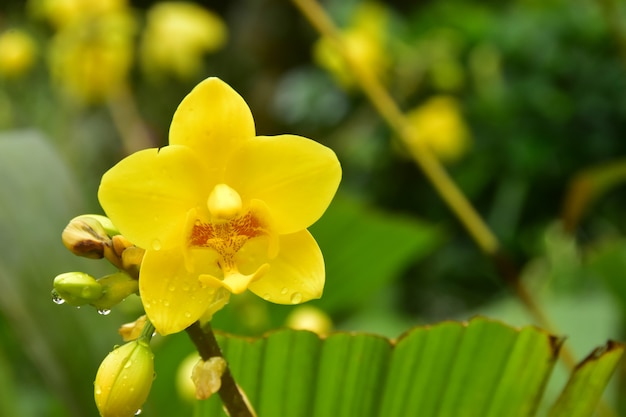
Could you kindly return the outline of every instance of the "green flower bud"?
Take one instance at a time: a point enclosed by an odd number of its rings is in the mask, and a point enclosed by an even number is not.
[[[94,396],[97,407],[102,417],[132,417],[147,399],[154,377],[154,369],[153,354],[146,339],[141,338],[135,341],[130,342],[118,347],[108,354],[98,369],[94,385]]]
[[[94,277],[82,272],[69,272],[57,276],[54,280],[53,285],[54,289],[53,294],[53,298],[57,300],[61,299],[68,304],[74,306],[80,306],[92,303],[92,302],[101,298],[103,294],[103,287]]]
[[[106,246],[110,246],[111,236],[119,233],[108,218],[98,215],[81,215],[71,220],[62,233],[62,240],[65,246],[73,253],[79,256],[95,259],[103,258]]]
[[[98,299],[93,301],[91,304],[100,310],[108,310],[122,301],[130,295],[138,291],[138,281],[124,272],[118,272],[113,274],[105,276],[97,281],[102,287],[102,295]]]

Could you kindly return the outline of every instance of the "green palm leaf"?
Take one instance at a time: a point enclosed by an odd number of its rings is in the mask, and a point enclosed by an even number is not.
[[[432,326],[416,328],[394,341],[370,334],[336,333],[323,338],[307,331],[279,330],[256,340],[223,335],[218,338],[235,377],[260,416],[311,417],[351,417],[436,416],[441,417],[534,416],[563,341],[533,326],[517,329],[489,319],[476,318],[466,323],[445,322]],[[612,343],[609,349],[599,351],[576,370],[554,410],[563,410],[566,405],[584,410],[576,414],[553,414],[554,417],[563,415],[590,416],[623,351],[623,346]],[[218,397],[200,403],[197,416],[223,416]]]

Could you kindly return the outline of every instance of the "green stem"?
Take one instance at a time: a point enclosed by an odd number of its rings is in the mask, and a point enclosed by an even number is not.
[[[139,339],[144,339],[149,343],[154,335],[155,329],[154,325],[150,322],[150,320],[146,318],[146,321],[139,337]]]
[[[227,366],[221,378],[221,386],[219,393],[222,402],[227,410],[230,417],[256,417],[255,413],[238,387],[228,366]],[[213,357],[219,357],[223,358],[223,355],[212,330],[210,323],[208,323],[203,326],[198,322],[194,323],[185,330],[194,344],[203,360],[208,360]]]

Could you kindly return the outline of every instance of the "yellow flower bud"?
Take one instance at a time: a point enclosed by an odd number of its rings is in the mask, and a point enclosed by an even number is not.
[[[54,280],[53,284],[54,288],[53,295],[53,299],[60,304],[64,302],[73,306],[80,306],[91,303],[101,297],[103,292],[102,285],[96,279],[85,273],[81,272],[69,272],[57,276]]]
[[[97,407],[102,417],[132,417],[147,399],[154,377],[154,369],[153,354],[146,340],[141,339],[127,343],[115,349],[107,355],[98,369],[94,385],[94,396]]]
[[[138,291],[138,281],[124,272],[120,272],[108,275],[98,280],[98,282],[102,287],[102,296],[90,304],[102,311],[107,311],[130,295]]]
[[[70,251],[76,255],[94,259],[98,259],[104,257],[105,246],[109,245],[111,240],[110,236],[116,232],[112,224],[109,219],[103,216],[95,215],[81,215],[71,220],[62,233],[62,240],[64,244]]]

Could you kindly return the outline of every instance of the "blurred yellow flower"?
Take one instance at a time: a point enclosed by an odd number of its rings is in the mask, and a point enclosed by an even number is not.
[[[316,307],[308,305],[304,305],[295,308],[287,317],[286,322],[287,327],[298,330],[308,330],[321,335],[325,334],[331,331],[333,326],[331,318],[322,310]]]
[[[202,67],[202,60],[203,54],[218,50],[225,44],[227,37],[227,27],[219,16],[195,3],[187,2],[163,2],[156,4],[149,9],[147,15],[147,24],[140,47],[140,55],[142,67],[148,75],[154,75],[160,72],[172,74],[181,79],[188,79],[197,75]]]
[[[437,157],[446,162],[454,162],[465,154],[470,145],[470,134],[461,113],[458,101],[452,96],[439,95],[431,98],[420,106],[408,112],[407,116],[414,130],[414,142],[407,145],[413,146],[418,142],[426,143]]]
[[[373,2],[363,2],[357,7],[349,25],[341,34],[342,39],[351,58],[378,76],[384,77],[389,65],[390,58],[386,49],[386,33],[389,17],[387,9],[381,4]],[[345,61],[330,39],[323,37],[314,44],[313,55],[314,59],[317,64],[331,73],[338,83],[348,90],[354,86],[353,75]]]
[[[11,29],[0,34],[0,77],[13,78],[21,76],[31,68],[34,62],[37,48],[35,43],[31,36],[22,30],[15,29]]]
[[[80,21],[88,20],[95,16],[100,17],[109,14],[114,14],[128,10],[128,0],[30,0],[28,4],[31,14],[37,17],[46,19],[57,29],[63,28]]]
[[[217,78],[209,78],[198,85],[180,104],[174,115],[170,130],[169,145],[160,149],[147,149],[130,155],[104,174],[99,191],[99,200],[106,213],[122,234],[135,244],[146,249],[139,277],[140,292],[147,316],[161,334],[179,332],[201,318],[207,319],[224,305],[231,293],[239,294],[247,289],[269,301],[284,304],[297,304],[321,296],[325,278],[323,257],[314,239],[306,229],[323,214],[335,193],[341,178],[341,168],[333,151],[317,142],[295,135],[256,136],[253,118],[245,101],[229,86]]]
[[[67,94],[78,101],[87,104],[101,102],[114,95],[124,88],[128,75],[133,63],[133,38],[135,31],[135,23],[130,11],[123,13],[108,14],[101,17],[70,26],[60,31],[54,36],[50,48],[50,64],[53,81]]]

